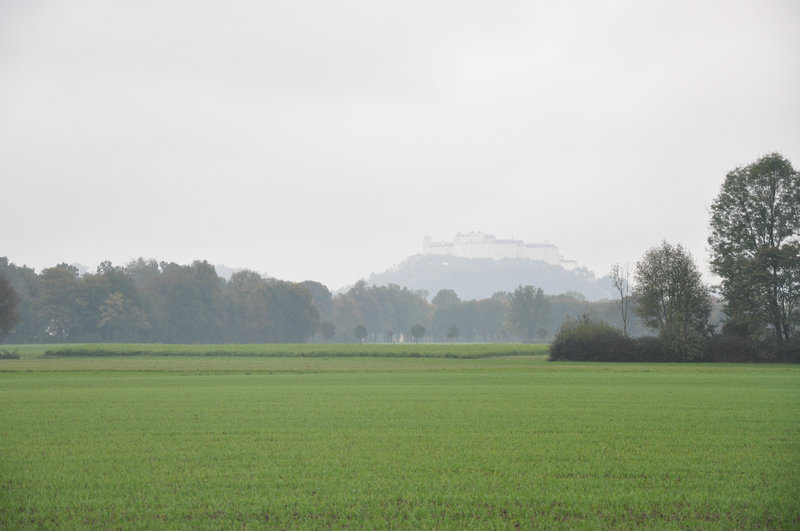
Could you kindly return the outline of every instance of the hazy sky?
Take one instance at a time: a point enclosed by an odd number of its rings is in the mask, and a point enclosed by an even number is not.
[[[705,265],[708,209],[728,171],[775,150],[800,167],[800,2],[793,0],[645,1],[319,1],[0,1],[0,256],[39,269],[61,262],[80,262],[92,268],[106,258],[119,266],[139,256],[187,264],[195,259],[257,270],[285,280],[316,279],[335,289],[387,268],[422,250],[423,235],[449,241],[456,232],[481,231],[502,237],[557,244],[565,257],[604,275],[614,262],[634,262],[663,239],[686,246]]]

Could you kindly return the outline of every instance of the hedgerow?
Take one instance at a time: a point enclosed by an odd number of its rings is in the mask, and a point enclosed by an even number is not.
[[[215,345],[157,344],[130,344],[96,343],[58,346],[47,350],[44,356],[53,357],[114,357],[137,356],[196,356],[271,357],[386,357],[471,359],[510,356],[544,354],[546,350],[545,345],[511,343],[497,344],[349,344],[241,344]]]
[[[762,344],[742,336],[724,335],[707,338],[698,333],[681,338],[665,334],[660,337],[648,337],[630,338],[609,324],[583,318],[576,321],[568,320],[563,324],[551,344],[549,359],[555,361],[641,362],[800,362],[800,343],[790,343],[779,349]]]

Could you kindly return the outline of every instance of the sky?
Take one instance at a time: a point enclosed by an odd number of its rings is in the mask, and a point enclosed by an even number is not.
[[[709,208],[728,172],[775,150],[800,167],[800,3],[795,0],[591,1],[506,1],[440,0],[381,2],[373,0],[209,1],[0,1],[0,256],[39,270],[64,262],[94,267],[106,259],[119,266],[139,257],[187,264],[195,260],[250,269],[287,281],[317,280],[336,290],[421,252],[423,236],[450,241],[457,232],[480,231],[497,236],[558,245],[561,254],[603,277],[614,263],[633,264],[663,240],[686,247],[706,270]]]

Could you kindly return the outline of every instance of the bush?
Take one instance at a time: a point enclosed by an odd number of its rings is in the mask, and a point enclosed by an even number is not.
[[[593,361],[642,361],[639,358],[640,352],[635,348],[632,340],[617,329],[603,322],[594,322],[584,318],[578,321],[567,320],[560,328],[550,347],[550,360]]]
[[[0,359],[20,359],[20,357],[16,352],[7,350],[5,349],[0,349]]]
[[[636,353],[637,361],[660,362],[675,362],[680,361],[674,351],[669,349],[662,339],[655,337],[649,336],[632,339],[633,347]]]
[[[786,344],[780,349],[778,353],[779,361],[793,363],[800,363],[800,341],[793,341],[793,342]]]
[[[736,363],[747,362],[769,362],[800,363],[800,342],[795,341],[776,346],[774,341],[760,341],[751,337],[739,335],[724,335],[713,337],[708,341],[707,360],[714,362],[732,362]]]
[[[748,362],[759,361],[759,350],[756,344],[752,340],[747,337],[735,335],[723,335],[711,338],[708,342],[708,361],[717,362]]]
[[[577,321],[568,320],[561,326],[550,347],[550,360],[626,362],[726,362],[730,363],[757,362],[779,362],[800,363],[800,342],[797,341],[779,346],[757,341],[741,335],[722,335],[707,339],[697,332],[683,337],[662,333],[660,337],[642,337],[633,339],[624,335],[617,329],[603,322],[594,322],[584,317]]]
[[[630,338],[614,327],[604,322],[594,322],[586,318],[576,321],[567,320],[561,327],[550,347],[550,360],[616,362],[676,362],[689,360],[684,351],[674,344],[661,338],[651,337]],[[698,344],[692,360],[698,360],[705,357],[705,350]]]
[[[708,356],[708,347],[706,337],[701,333],[695,330],[680,330],[668,327],[665,327],[659,334],[659,339],[664,348],[669,352],[668,356],[670,361],[683,362],[699,362],[706,361]]]

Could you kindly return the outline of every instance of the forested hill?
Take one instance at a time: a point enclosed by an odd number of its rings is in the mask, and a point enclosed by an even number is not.
[[[520,285],[533,285],[542,289],[546,294],[555,295],[568,292],[581,293],[587,300],[595,301],[614,297],[611,284],[607,278],[597,279],[592,272],[584,268],[571,271],[544,262],[525,259],[509,259],[497,260],[425,255],[420,254],[411,257],[399,265],[385,272],[371,275],[367,284],[376,285],[396,284],[414,290],[426,290],[432,295],[443,289],[452,289],[464,300],[490,298],[494,293],[512,291]]]

